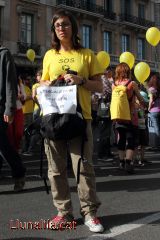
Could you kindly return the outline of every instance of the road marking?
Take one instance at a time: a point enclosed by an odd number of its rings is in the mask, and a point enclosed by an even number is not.
[[[154,222],[158,220],[160,220],[160,212],[153,214],[149,216],[139,219],[130,223],[118,226],[111,229],[110,230],[111,233],[105,234],[99,234],[93,235],[85,239],[88,240],[99,240],[111,238],[122,234],[133,230],[141,227],[147,224]]]

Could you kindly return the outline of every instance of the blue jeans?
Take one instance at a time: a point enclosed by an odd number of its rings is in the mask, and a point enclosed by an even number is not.
[[[155,135],[158,137],[156,138],[160,138],[160,112],[152,112],[150,113],[151,121],[152,121],[155,132]]]

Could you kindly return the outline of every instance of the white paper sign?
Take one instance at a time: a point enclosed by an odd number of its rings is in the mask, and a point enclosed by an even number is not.
[[[44,115],[52,113],[61,113],[59,114],[66,113],[72,113],[72,114],[76,113],[77,101],[77,89],[76,85],[73,85],[69,86],[42,86],[38,88],[37,89],[37,97],[41,107],[43,114]]]

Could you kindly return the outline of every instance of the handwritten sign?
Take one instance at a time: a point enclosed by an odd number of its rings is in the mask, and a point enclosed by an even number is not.
[[[37,97],[42,110],[43,114],[44,115],[52,113],[57,113],[61,114],[66,113],[72,113],[72,114],[76,113],[77,101],[77,89],[76,85],[71,85],[73,86],[42,86],[38,88],[37,89]]]

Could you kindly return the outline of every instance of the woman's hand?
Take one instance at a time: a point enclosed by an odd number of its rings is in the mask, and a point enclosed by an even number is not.
[[[14,119],[13,115],[7,116],[9,115],[4,115],[4,122],[11,124],[13,121],[13,117]]]
[[[76,84],[77,85],[81,84],[83,80],[83,78],[84,77],[73,74],[65,74],[64,76],[64,80],[70,85]]]
[[[18,94],[17,99],[22,100],[24,100],[24,95],[22,94]]]

